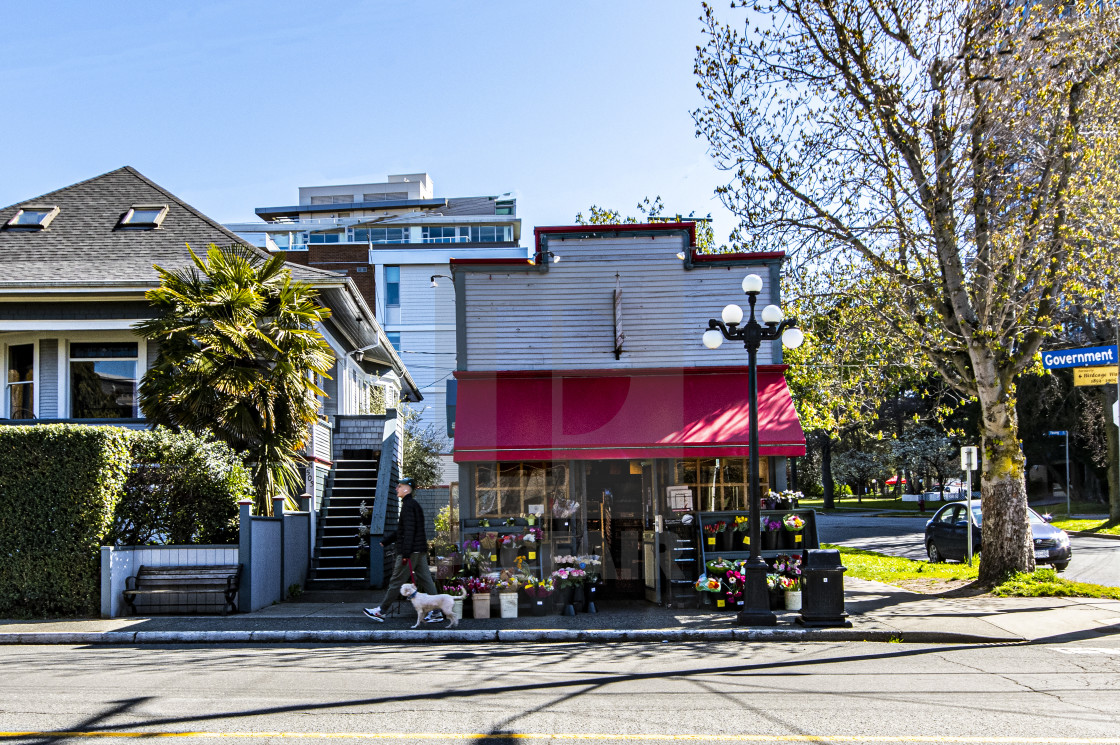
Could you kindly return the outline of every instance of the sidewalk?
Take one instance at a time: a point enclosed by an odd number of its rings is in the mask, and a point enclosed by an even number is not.
[[[511,619],[464,619],[456,630],[428,625],[412,630],[415,617],[411,609],[381,625],[362,616],[362,603],[281,603],[253,613],[227,616],[164,616],[82,620],[0,621],[0,644],[54,644],[385,643],[555,642],[856,641],[943,643],[1059,642],[1120,636],[1120,601],[1077,598],[945,598],[920,594],[865,580],[845,579],[846,605],[852,628],[805,629],[795,622],[798,613],[778,611],[779,624],[774,627],[740,627],[734,623],[734,614],[660,607],[639,601],[601,603],[599,614],[528,616]]]

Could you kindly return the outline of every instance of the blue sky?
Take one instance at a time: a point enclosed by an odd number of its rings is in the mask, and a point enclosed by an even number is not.
[[[718,240],[725,240],[735,221],[712,194],[723,179],[696,138],[690,113],[700,102],[691,71],[695,45],[700,42],[699,3],[691,0],[501,1],[478,2],[375,0],[364,2],[108,2],[20,3],[5,7],[6,37],[0,63],[0,83],[8,101],[0,126],[8,150],[0,171],[0,205],[7,205],[128,164],[219,221],[250,220],[256,206],[295,204],[298,186],[383,180],[387,174],[428,171],[440,197],[515,192],[527,242],[535,225],[566,224],[593,203],[633,213],[641,197],[662,195],[669,211],[714,216]]]

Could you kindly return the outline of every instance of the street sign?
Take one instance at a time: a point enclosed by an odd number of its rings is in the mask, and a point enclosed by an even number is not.
[[[1117,354],[1117,346],[1108,346],[1044,352],[1042,356],[1043,368],[1050,369],[1106,365],[1116,365],[1120,360]]]
[[[978,447],[974,446],[961,447],[961,469],[970,472],[978,467],[977,463],[978,459]]]
[[[1118,366],[1098,366],[1094,367],[1079,367],[1074,369],[1074,386],[1113,385],[1117,383]]]
[[[1066,431],[1048,431],[1047,434],[1049,436],[1065,436],[1069,433]]]

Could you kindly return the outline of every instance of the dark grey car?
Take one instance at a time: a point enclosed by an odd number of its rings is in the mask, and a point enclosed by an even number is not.
[[[927,522],[925,532],[925,543],[930,562],[936,563],[947,560],[964,560],[966,543],[965,502],[946,504]],[[1027,512],[1033,539],[1036,565],[1051,564],[1058,572],[1067,568],[1072,554],[1068,533],[1051,525],[1034,511],[1028,508]],[[981,552],[982,514],[980,501],[970,501],[973,524],[973,554]]]

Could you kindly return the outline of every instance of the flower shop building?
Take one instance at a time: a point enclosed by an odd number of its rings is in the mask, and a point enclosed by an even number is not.
[[[759,306],[777,302],[781,253],[703,255],[696,252],[694,222],[537,228],[533,260],[452,260],[457,310],[457,364],[454,421],[460,516],[466,535],[522,517],[539,522],[545,531],[538,566],[547,575],[554,555],[595,553],[603,557],[603,577],[610,592],[662,601],[675,564],[694,543],[697,526],[690,515],[747,509],[749,432],[746,351],[731,344],[712,351],[701,345],[701,336],[727,303],[743,303],[742,276],[753,272],[765,280]],[[784,378],[780,342],[764,345],[759,354],[759,431],[761,492],[785,489],[787,457],[805,454],[805,439]]]

